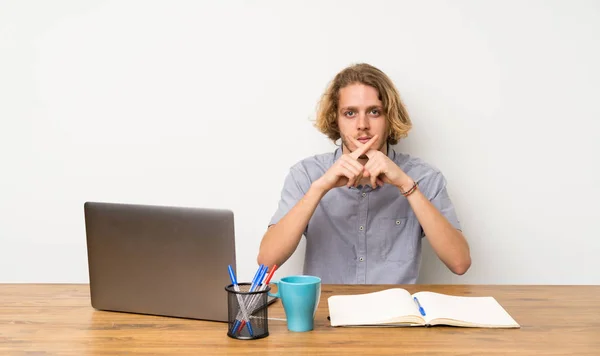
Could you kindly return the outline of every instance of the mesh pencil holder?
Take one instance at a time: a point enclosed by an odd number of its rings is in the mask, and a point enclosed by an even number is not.
[[[228,302],[228,330],[227,335],[232,338],[245,340],[249,340],[263,338],[269,335],[268,326],[268,297],[267,293],[271,290],[268,284],[262,291],[262,285],[254,291],[250,292],[251,283],[239,283],[237,286],[239,290],[236,290],[233,284],[226,286]]]

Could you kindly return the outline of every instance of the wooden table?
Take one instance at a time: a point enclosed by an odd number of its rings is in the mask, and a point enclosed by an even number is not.
[[[439,326],[434,327],[394,328],[332,328],[328,321],[327,298],[333,294],[350,294],[370,292],[385,289],[392,286],[338,285],[323,285],[314,331],[302,333],[288,332],[284,321],[271,320],[269,324],[270,336],[260,340],[242,341],[226,337],[227,324],[212,322],[111,312],[97,311],[90,306],[88,285],[6,285],[0,285],[0,355],[92,355],[157,354],[171,355],[186,354],[253,354],[258,355],[283,354],[328,354],[345,355],[386,354],[395,355],[407,353],[413,354],[484,355],[500,354],[545,355],[600,355],[600,286],[542,286],[422,285],[400,286],[411,292],[426,290],[449,294],[473,296],[494,296],[520,325],[521,329],[474,329]],[[269,307],[269,318],[286,318],[280,301]]]

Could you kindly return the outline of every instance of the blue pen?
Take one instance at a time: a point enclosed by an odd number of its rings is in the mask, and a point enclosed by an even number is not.
[[[261,264],[254,277],[251,283],[250,287],[249,292],[253,292],[257,289],[261,282],[263,278],[268,267]],[[240,313],[244,311],[242,310],[241,309],[236,317],[236,321],[240,319]],[[248,317],[247,320],[249,331],[251,331],[250,321]],[[246,301],[250,300],[250,295],[245,298]],[[244,308],[246,308],[246,304],[244,303]],[[243,325],[242,323],[242,327],[243,329]],[[236,330],[235,328],[234,331]]]
[[[246,309],[245,305],[240,294],[236,294],[237,299],[239,304],[242,315],[246,322],[250,336],[253,336],[253,332],[250,324],[250,320],[248,315]],[[228,269],[229,275],[235,291],[239,291],[240,290],[234,273],[231,266],[229,264]],[[238,328],[240,323],[239,316],[235,321],[232,329],[234,333]]]
[[[262,265],[259,267],[259,271],[255,279],[252,283],[250,289],[251,292],[254,292],[262,282],[263,279],[268,267]]]
[[[261,264],[257,273],[253,279],[249,292],[253,292],[257,290],[258,290],[261,285],[265,275],[267,273],[268,267]],[[251,295],[253,296],[248,296],[246,308],[247,307],[249,311],[250,309],[254,303],[253,301],[256,299],[257,295]],[[240,319],[241,317],[241,310],[237,313],[236,319]]]
[[[229,264],[228,267],[228,272],[235,291],[239,291],[239,286],[238,286],[236,278],[232,268]],[[236,318],[232,329],[234,333],[237,328],[238,328],[240,323],[239,318]],[[236,296],[238,300],[238,303],[241,304],[241,298],[239,294],[236,295]]]
[[[263,274],[264,276],[263,268],[267,268],[262,263],[252,279],[250,290],[248,291],[254,291],[256,285],[258,285],[262,279]],[[245,303],[241,299],[241,295],[238,295],[238,302],[240,305],[240,312],[243,313],[246,307]],[[234,334],[238,329],[240,324],[239,320],[240,318],[240,314],[239,312],[234,325],[233,330]],[[245,317],[247,321],[246,322],[250,335],[253,336],[252,330],[249,317]]]
[[[262,269],[264,266],[265,265],[261,264],[255,274],[252,280],[253,281],[255,281],[258,277],[262,270]]]
[[[425,316],[426,315],[425,311],[422,307],[420,303],[416,297],[413,298],[417,305],[422,316]]]

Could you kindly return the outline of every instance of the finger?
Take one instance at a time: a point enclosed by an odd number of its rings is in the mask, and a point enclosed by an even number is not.
[[[376,139],[377,139],[378,135],[375,135],[368,141],[364,144],[352,137],[348,137],[357,148],[350,156],[355,159],[357,159],[368,151]]]
[[[375,156],[379,151],[375,149],[371,149],[369,150],[364,154],[370,159],[376,158],[375,157]]]
[[[363,147],[361,146],[365,145],[356,139],[350,136],[348,136],[348,139],[358,148]]]
[[[377,186],[377,179],[378,181],[377,175],[373,174],[372,174],[370,178],[371,186],[374,188],[378,187]]]
[[[352,186],[356,187],[360,182],[363,177],[364,171],[365,173],[364,166],[357,161],[353,159],[346,156],[342,156],[342,160],[344,164],[348,167],[349,166],[353,167],[352,171],[356,173],[357,175]]]
[[[365,164],[365,169],[368,173],[368,175],[370,178],[370,182],[372,187],[375,188],[377,187],[377,180],[380,174],[381,170],[379,166],[373,161],[368,161],[366,165]]]
[[[371,177],[375,171],[376,169],[375,162],[370,160],[365,164],[364,168],[365,172],[364,174],[363,172],[363,176],[366,177]]]
[[[358,187],[361,183],[362,177],[362,175],[359,175],[354,178],[353,182],[350,186],[354,187]]]
[[[355,187],[359,185],[363,177],[363,174],[364,170],[361,170],[361,173],[358,174],[355,180],[354,187],[355,185]]]
[[[384,181],[379,178],[377,178],[377,183],[379,186],[383,186],[385,184]]]
[[[341,166],[346,168],[356,175],[357,176],[360,175],[363,168],[358,162],[354,161],[354,162],[358,164],[358,167],[351,163],[346,161],[342,161],[341,164]]]
[[[362,184],[362,181],[364,176],[364,172],[362,172],[358,175],[357,175],[354,181],[353,187],[357,187]]]
[[[374,135],[369,141],[364,144],[360,143],[361,142],[351,137],[348,138],[358,147],[354,152],[353,151],[350,155],[352,158],[357,159],[368,151],[377,139],[379,135]]]
[[[348,181],[346,184],[348,187],[353,186],[356,178],[356,176],[351,170],[344,166],[341,166],[340,169],[341,169],[341,173],[346,177]]]
[[[346,156],[342,156],[342,160],[346,163],[353,166],[357,168],[357,170],[362,172],[364,168],[364,166],[360,163],[354,159],[350,158]]]

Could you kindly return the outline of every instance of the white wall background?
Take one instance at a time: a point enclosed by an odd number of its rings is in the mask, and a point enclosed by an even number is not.
[[[452,276],[425,245],[421,283],[600,284],[600,158],[600,105],[600,3],[596,1],[226,1],[0,1],[0,282],[88,282],[83,207],[85,200],[227,208],[235,212],[239,279],[251,279],[260,240],[277,205],[283,180],[290,166],[306,156],[335,149],[312,125],[316,103],[328,81],[345,66],[364,61],[380,67],[394,79],[414,121],[414,131],[396,148],[423,158],[443,170],[472,251],[473,265],[465,276]],[[304,244],[277,275],[301,272]]]

